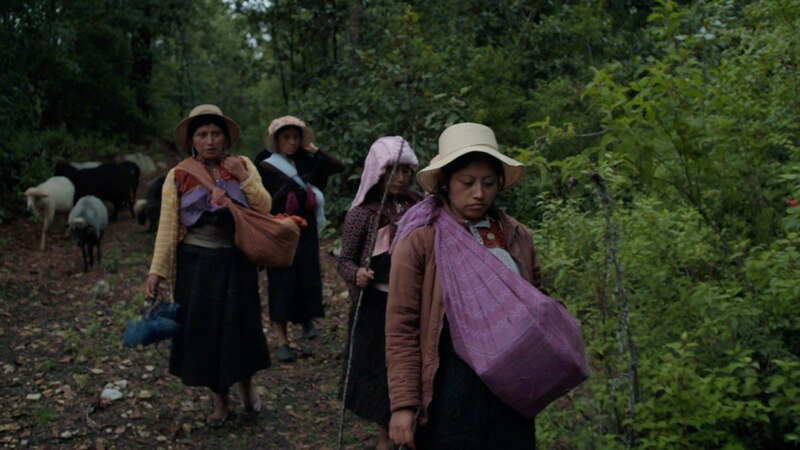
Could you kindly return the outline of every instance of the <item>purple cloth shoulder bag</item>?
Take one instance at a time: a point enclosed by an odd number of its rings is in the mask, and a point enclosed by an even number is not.
[[[579,325],[562,304],[550,298],[507,268],[448,214],[437,207],[433,199],[429,198],[409,210],[401,221],[395,243],[416,227],[433,223],[435,227],[435,254],[438,277],[441,285],[445,310],[449,322],[455,353],[467,363],[498,398],[523,415],[532,418],[549,404],[588,378],[589,370],[584,353],[584,345]]]

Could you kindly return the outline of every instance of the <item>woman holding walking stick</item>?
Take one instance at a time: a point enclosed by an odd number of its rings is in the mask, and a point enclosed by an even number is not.
[[[345,368],[344,381],[345,407],[360,417],[378,424],[379,434],[376,449],[383,450],[391,448],[388,432],[390,413],[385,360],[385,341],[384,332],[390,262],[388,251],[398,221],[406,211],[422,197],[409,189],[413,174],[419,164],[411,146],[400,135],[379,138],[371,147],[366,159],[358,192],[344,221],[342,245],[337,268],[340,275],[347,282],[352,303],[349,330],[354,330],[347,347],[352,347],[348,364]]]

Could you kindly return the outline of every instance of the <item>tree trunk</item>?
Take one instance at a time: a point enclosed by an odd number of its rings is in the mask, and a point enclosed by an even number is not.
[[[358,65],[357,50],[361,48],[362,38],[363,4],[363,0],[350,0],[349,9],[350,14],[349,16],[348,39],[351,49],[351,59],[354,65]]]

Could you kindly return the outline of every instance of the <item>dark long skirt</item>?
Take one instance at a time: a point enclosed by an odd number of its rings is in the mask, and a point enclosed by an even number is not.
[[[391,413],[389,401],[385,352],[385,314],[387,302],[387,293],[368,287],[363,294],[355,331],[350,374],[345,405],[347,409],[362,418],[388,428]],[[350,311],[350,322],[348,333],[351,328],[355,307]],[[346,373],[347,368],[345,365],[342,380]]]
[[[235,248],[210,249],[182,243],[178,245],[175,296],[175,301],[180,305],[178,320],[181,326],[180,331],[174,338],[170,361],[170,373],[180,377],[185,385],[209,387],[216,392],[224,392],[232,385],[271,365],[261,318],[261,310],[256,267]]]
[[[449,326],[445,321],[440,343],[440,365],[435,376],[432,400],[428,410],[430,419],[425,426],[419,428],[415,437],[417,448],[444,450],[486,449],[490,448],[522,450],[536,448],[534,420],[526,418],[499,400],[486,386],[469,366],[459,358],[453,349]]]
[[[322,301],[321,266],[319,256],[319,242],[315,222],[309,220],[309,226],[301,231],[295,256],[292,266],[285,268],[267,268],[268,282],[269,312],[270,320],[281,323],[291,322],[296,323],[304,323],[313,318],[324,316]]]

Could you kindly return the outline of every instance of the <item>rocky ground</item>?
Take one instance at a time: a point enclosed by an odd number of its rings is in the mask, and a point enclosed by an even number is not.
[[[241,396],[235,390],[233,398],[237,414],[221,429],[206,428],[203,418],[212,411],[212,400],[207,389],[186,387],[167,372],[168,341],[157,347],[130,349],[122,347],[122,332],[126,321],[137,317],[144,302],[143,287],[154,237],[126,213],[110,226],[102,242],[103,265],[83,274],[80,251],[72,240],[61,237],[62,218],[49,230],[47,251],[38,251],[39,223],[19,212],[13,220],[0,227],[0,443],[5,448],[212,448],[337,449],[341,404],[337,397],[341,372],[348,303],[345,286],[336,273],[332,239],[324,239],[322,255],[326,317],[318,322],[320,337],[311,341],[301,340],[299,327],[290,329],[293,347],[307,349],[312,355],[291,364],[277,364],[254,377],[265,408],[254,420],[241,412]],[[348,414],[345,426],[344,449],[363,449],[374,445],[375,428]],[[263,295],[264,328],[269,334],[266,299]]]

